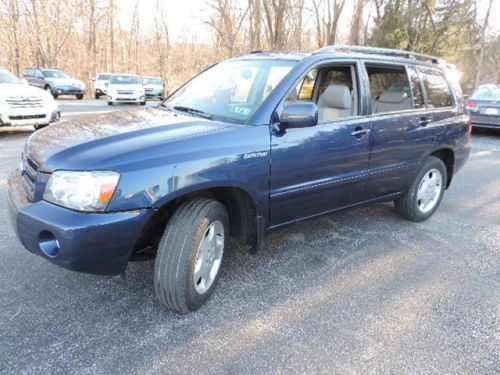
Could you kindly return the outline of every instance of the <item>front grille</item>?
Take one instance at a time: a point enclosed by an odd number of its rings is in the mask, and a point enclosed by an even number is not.
[[[42,108],[43,106],[43,101],[41,98],[35,97],[9,97],[11,98],[7,98],[6,102],[10,107],[11,108],[15,109],[22,108]]]
[[[24,120],[37,119],[41,119],[46,118],[46,116],[45,114],[42,114],[38,115],[29,115],[13,116],[9,116],[9,119],[12,120]]]
[[[27,197],[29,201],[34,201],[35,196],[35,192],[36,180],[39,167],[35,160],[29,156],[25,156],[23,160],[22,182],[24,187],[26,191]]]
[[[125,95],[129,95],[134,94],[134,91],[132,90],[117,90],[117,93],[120,94]]]

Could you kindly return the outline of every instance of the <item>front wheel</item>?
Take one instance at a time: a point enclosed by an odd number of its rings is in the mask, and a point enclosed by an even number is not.
[[[82,100],[84,96],[83,94],[78,94],[80,95],[76,95],[77,100]]]
[[[447,179],[447,170],[445,165],[441,159],[431,156],[424,162],[415,179],[405,193],[394,201],[396,210],[402,217],[415,222],[420,222],[426,220],[432,216],[439,206],[443,196]]]
[[[226,247],[229,233],[229,220],[226,208],[220,202],[205,198],[196,198],[181,205],[168,222],[159,245],[155,263],[154,280],[154,289],[159,300],[171,309],[183,313],[196,310],[206,302],[212,293],[219,278],[224,251]]]

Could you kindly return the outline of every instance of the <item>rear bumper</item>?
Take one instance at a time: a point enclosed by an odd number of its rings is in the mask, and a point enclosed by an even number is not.
[[[487,128],[495,128],[499,129],[500,127],[500,116],[494,116],[478,115],[470,114],[470,118],[471,120],[472,126],[476,127]]]
[[[16,233],[22,244],[28,251],[43,257],[52,263],[71,270],[88,273],[107,275],[116,275],[124,272],[144,225],[153,213],[153,209],[143,209],[135,211],[110,213],[83,213],[74,211],[43,201],[33,203],[27,202],[24,197],[22,184],[19,183],[20,175],[17,171],[9,177],[9,185],[8,202],[10,217]]]

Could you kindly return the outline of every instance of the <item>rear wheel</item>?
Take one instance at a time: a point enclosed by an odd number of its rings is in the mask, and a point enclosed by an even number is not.
[[[402,196],[395,200],[395,207],[397,212],[403,217],[411,221],[420,222],[426,220],[432,216],[439,206],[443,196],[447,179],[447,172],[446,167],[441,159],[434,157],[429,157],[424,163],[421,168],[415,179],[407,190]]]
[[[183,313],[196,310],[206,302],[212,293],[217,283],[220,273],[224,250],[225,250],[229,233],[229,219],[226,209],[219,201],[203,198],[197,198],[183,204],[172,216],[167,225],[159,245],[155,263],[154,282],[155,293],[160,301],[171,309]]]
[[[96,93],[95,94],[95,99],[98,100],[100,99],[100,94]]]
[[[109,101],[108,102],[107,104],[110,106],[113,106],[113,102]]]
[[[49,125],[34,125],[35,130],[38,130],[46,127]]]
[[[76,95],[77,100],[82,100],[84,96],[83,94],[78,94],[80,95]]]
[[[144,101],[139,104],[143,106],[146,105],[146,101]]]
[[[51,87],[48,85],[44,88],[45,90],[46,91],[56,99],[57,99],[58,95],[52,91]]]

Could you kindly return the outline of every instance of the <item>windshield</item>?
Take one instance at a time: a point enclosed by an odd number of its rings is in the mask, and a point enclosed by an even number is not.
[[[62,71],[56,70],[43,70],[42,72],[45,78],[71,78],[68,74]]]
[[[146,77],[145,79],[144,77],[142,81],[144,85],[150,84],[155,85],[162,85],[162,82],[161,78],[151,77]]]
[[[202,73],[189,82],[162,104],[169,108],[181,107],[195,110],[213,118],[227,119],[239,123],[244,123],[251,116],[297,62],[284,60],[234,60],[220,63]]]
[[[486,86],[481,86],[475,91],[471,97],[471,99],[482,100],[487,100],[500,101],[500,86],[490,85]]]
[[[0,84],[3,83],[13,83],[17,84],[20,83],[20,82],[17,77],[8,71],[4,69],[0,68]]]
[[[141,84],[141,80],[138,76],[120,75],[116,75],[111,77],[110,82],[112,84],[119,84],[128,85]]]
[[[110,80],[110,75],[108,74],[99,74],[96,79],[97,80]]]

